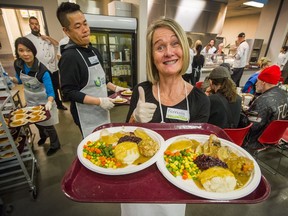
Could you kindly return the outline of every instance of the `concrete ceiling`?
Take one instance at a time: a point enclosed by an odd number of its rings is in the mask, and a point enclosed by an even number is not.
[[[227,18],[235,17],[238,16],[242,16],[256,14],[260,14],[262,9],[254,7],[243,5],[243,3],[249,0],[228,0],[227,10],[226,17]]]

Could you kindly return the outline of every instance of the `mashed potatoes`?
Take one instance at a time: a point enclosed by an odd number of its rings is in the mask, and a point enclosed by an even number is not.
[[[199,179],[201,183],[206,191],[215,192],[220,192],[220,193],[233,191],[235,189],[237,181],[233,173],[229,170],[222,167],[213,167],[204,171],[199,175]]]
[[[115,158],[125,164],[129,164],[128,165],[132,164],[135,160],[139,158],[140,155],[139,152],[137,144],[132,142],[125,142],[118,144],[115,148]]]

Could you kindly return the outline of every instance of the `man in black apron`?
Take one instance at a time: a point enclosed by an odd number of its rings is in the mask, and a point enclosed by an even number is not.
[[[75,123],[80,127],[83,137],[85,137],[91,133],[96,127],[106,123],[110,123],[110,116],[108,110],[114,107],[113,100],[108,97],[107,92],[107,88],[116,92],[127,89],[115,85],[110,82],[106,83],[105,73],[101,65],[102,59],[98,50],[90,45],[90,29],[84,15],[77,4],[68,2],[64,2],[57,8],[57,17],[62,26],[65,33],[69,38],[69,42],[61,51],[61,57],[59,63],[61,82],[61,88],[63,93],[71,102],[70,110]]]

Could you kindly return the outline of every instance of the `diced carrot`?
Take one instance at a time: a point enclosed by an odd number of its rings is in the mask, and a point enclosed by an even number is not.
[[[97,148],[95,148],[95,152],[98,154],[102,153],[101,152],[101,150]]]
[[[118,161],[118,163],[117,161],[115,165],[117,166],[115,167],[119,167],[123,164],[122,163]]]
[[[182,175],[182,179],[184,180],[188,179],[188,175]]]
[[[173,153],[169,150],[167,150],[163,153],[166,155],[171,155]]]

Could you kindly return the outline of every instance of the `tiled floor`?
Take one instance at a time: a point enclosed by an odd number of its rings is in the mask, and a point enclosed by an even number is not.
[[[36,215],[49,216],[53,215],[56,216],[68,215],[73,216],[83,215],[90,216],[120,216],[120,204],[88,203],[79,203],[72,201],[65,196],[61,189],[61,181],[65,172],[69,167],[76,156],[76,152],[77,146],[81,140],[80,132],[73,122],[69,111],[59,111],[60,123],[56,127],[61,143],[61,150],[51,157],[47,157],[45,153],[49,147],[48,143],[40,147],[34,143],[34,148],[35,154],[38,160],[40,171],[37,176],[38,182],[38,198],[34,201],[29,192],[28,187],[17,188],[4,193],[0,191],[0,197],[4,200],[5,204],[11,204],[13,207],[12,216],[32,216]],[[269,197],[266,201],[256,204],[188,204],[186,210],[186,215],[201,216],[211,215],[216,216],[230,215],[237,216],[268,216],[272,215],[279,216],[286,215],[288,208],[288,178],[280,175],[273,175],[262,168],[263,174],[271,184],[271,193]],[[126,106],[119,106],[111,110],[111,116],[112,122],[124,122],[128,109]],[[243,83],[250,74],[244,74]],[[36,134],[36,143],[39,138]],[[36,132],[35,127],[31,129]],[[70,105],[65,103],[67,107]]]

